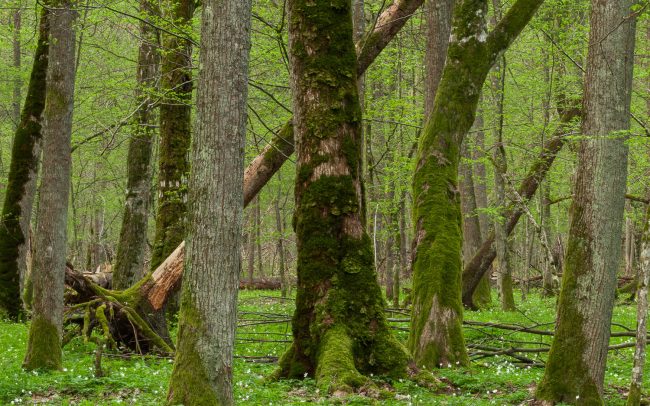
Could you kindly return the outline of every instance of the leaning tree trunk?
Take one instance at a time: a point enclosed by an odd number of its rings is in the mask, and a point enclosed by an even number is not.
[[[150,268],[154,269],[184,240],[187,206],[187,177],[189,169],[188,159],[191,135],[192,63],[192,48],[190,40],[182,37],[189,34],[164,33],[162,37],[164,53],[161,59],[161,89],[163,96],[160,106],[160,134],[158,186],[158,208],[156,218],[156,228]],[[191,21],[194,12],[195,0],[165,0],[162,14],[171,20],[170,30],[190,31]]]
[[[543,0],[518,0],[489,35],[486,28],[487,1],[464,0],[456,6],[452,34],[445,66],[432,112],[420,138],[415,172],[413,180],[414,220],[415,227],[413,274],[413,309],[409,342],[409,346],[417,364],[432,368],[442,365],[466,365],[468,360],[461,328],[462,318],[461,289],[461,247],[462,243],[460,202],[457,182],[461,145],[474,120],[481,89],[487,75],[498,55],[505,51],[531,18]]]
[[[154,124],[154,102],[151,96],[158,80],[159,54],[159,34],[157,29],[152,26],[150,20],[160,13],[152,0],[140,0],[140,12],[144,21],[140,23],[141,40],[138,57],[136,99],[138,104],[133,127],[134,133],[129,142],[127,161],[127,183],[125,204],[113,275],[113,289],[126,289],[143,276],[148,221],[151,184],[151,161],[153,141],[155,135]]]
[[[288,4],[294,122],[297,149],[296,206],[294,217],[298,256],[297,270],[298,276],[296,307],[292,322],[293,344],[281,359],[277,376],[294,378],[315,377],[319,386],[329,391],[348,390],[368,383],[365,373],[405,375],[408,358],[406,351],[391,333],[383,312],[384,303],[374,267],[371,241],[366,231],[361,168],[361,115],[356,77],[357,68],[353,38],[350,2],[289,0]]]
[[[556,331],[547,362],[544,377],[537,389],[536,396],[545,401],[585,404],[603,404],[603,386],[617,273],[621,252],[621,243],[627,172],[627,148],[625,131],[629,129],[633,60],[635,19],[631,12],[633,0],[592,0],[591,27],[585,84],[583,132],[585,138],[580,143],[567,249],[561,292],[559,297]]]
[[[43,110],[45,105],[45,91],[48,60],[48,37],[49,29],[47,8],[42,10],[39,26],[39,36],[26,98],[20,121],[14,137],[11,162],[3,208],[0,232],[0,309],[5,312],[10,319],[16,320],[20,318],[22,309],[20,281],[27,273],[27,256],[29,249],[29,229],[36,186],[41,145],[41,127]]]
[[[251,0],[203,0],[201,35],[200,66],[197,99],[197,132],[192,147],[192,170],[190,176],[190,215],[186,269],[183,285],[177,349],[167,400],[169,404],[204,405],[234,405],[232,381],[239,273],[241,264],[240,242],[242,231],[244,151],[246,130],[248,63],[250,36]]]
[[[523,180],[517,191],[523,202],[529,201],[535,194],[541,182],[545,177],[556,157],[567,139],[571,121],[580,115],[580,109],[571,108],[560,112],[561,116],[561,124],[543,147],[541,152]],[[465,264],[462,277],[463,281],[462,298],[463,303],[466,307],[474,309],[477,308],[473,302],[473,294],[481,279],[490,268],[496,256],[495,241],[494,233],[490,233],[470,262]],[[524,211],[521,205],[512,205],[506,213],[506,231],[508,236],[513,230]]]
[[[50,2],[50,12],[49,63],[46,81],[43,169],[40,192],[39,217],[35,241],[35,254],[33,260],[32,282],[33,286],[33,310],[24,365],[26,369],[60,369],[62,365],[61,336],[62,332],[63,302],[66,252],[68,196],[70,188],[72,115],[73,111],[75,70],[75,39],[74,22],[76,13],[70,0],[60,0]]]

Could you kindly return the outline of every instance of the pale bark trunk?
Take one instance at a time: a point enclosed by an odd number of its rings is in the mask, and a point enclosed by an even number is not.
[[[641,250],[639,261],[639,271],[637,293],[637,329],[636,344],[634,356],[631,384],[627,400],[627,406],[639,406],[641,398],[641,392],[643,381],[643,373],[646,355],[647,325],[648,301],[648,286],[650,283],[650,203],[646,209],[644,232],[642,237]]]
[[[232,385],[233,353],[236,322],[238,284],[241,265],[241,244],[243,205],[243,182],[248,62],[249,57],[251,4],[250,0],[203,0],[201,32],[200,66],[197,99],[197,129],[191,150],[192,166],[189,185],[190,217],[186,270],[183,281],[178,343],[168,396],[168,404],[211,404],[234,405]]]
[[[47,76],[45,114],[43,168],[40,192],[39,217],[36,234],[32,273],[33,291],[33,311],[24,366],[28,369],[60,369],[62,365],[61,343],[66,250],[68,200],[70,188],[72,115],[74,102],[75,56],[75,39],[74,22],[76,15],[71,0],[61,0],[51,2],[50,18],[49,61]]]
[[[537,390],[537,397],[546,401],[588,404],[602,404],[603,387],[617,272],[620,257],[627,172],[627,157],[626,134],[622,133],[630,128],[630,108],[633,62],[635,17],[631,12],[632,0],[592,0],[591,27],[585,84],[583,134],[588,138],[581,140],[578,153],[578,164],[571,213],[569,236],[562,286],[559,298],[556,331],[546,366],[544,377]]]
[[[143,276],[145,255],[147,243],[147,230],[150,206],[151,174],[151,162],[153,142],[155,135],[154,125],[155,121],[154,104],[151,95],[151,90],[156,88],[159,69],[159,32],[148,23],[159,13],[152,0],[140,0],[140,14],[146,21],[140,23],[141,40],[138,55],[136,101],[139,105],[133,127],[134,133],[129,141],[127,161],[127,179],[125,204],[115,263],[113,270],[113,289],[126,289]]]
[[[13,51],[13,66],[16,73],[20,72],[21,66],[21,32],[22,12],[22,8],[18,7],[14,12],[12,17],[13,29],[12,47]],[[13,94],[12,109],[15,128],[17,130],[20,124],[22,96],[22,81],[18,75],[14,80],[13,87]],[[1,157],[0,159],[0,169],[4,170],[3,165],[1,165]]]

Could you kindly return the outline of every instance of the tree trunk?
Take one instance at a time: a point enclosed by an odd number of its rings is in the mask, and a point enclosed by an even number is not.
[[[506,61],[505,56],[501,56],[494,69],[494,75],[491,79],[492,88],[495,96],[495,110],[497,122],[495,128],[496,147],[494,151],[494,171],[496,204],[501,215],[506,211],[506,195],[507,157],[503,138]],[[496,269],[498,293],[502,311],[515,311],[512,276],[512,267],[509,250],[508,235],[504,219],[500,218],[494,223],[495,233],[495,242],[497,265]],[[500,17],[501,12],[499,0],[493,0],[495,15]]]
[[[357,55],[357,74],[360,78],[370,65],[422,4],[425,0],[395,0],[379,16],[371,31],[365,35],[363,40],[356,43]],[[246,170],[244,177],[245,182],[244,189],[244,203],[248,204],[268,181],[294,152],[295,147],[294,142],[292,122],[288,121],[269,143],[263,150],[261,154],[254,158]]]
[[[413,180],[414,220],[415,226],[413,276],[413,308],[409,346],[417,364],[432,368],[442,365],[467,365],[468,359],[461,327],[462,317],[461,290],[461,212],[457,180],[462,142],[474,121],[481,88],[489,71],[499,55],[505,50],[521,31],[541,4],[543,0],[518,0],[490,34],[486,34],[487,1],[464,0],[455,7],[452,35],[447,58],[431,115],[420,138],[416,167]]]
[[[20,285],[21,277],[24,281],[27,273],[26,261],[29,248],[29,230],[36,187],[42,138],[41,127],[43,112],[45,104],[46,77],[48,62],[48,41],[49,29],[47,8],[42,10],[40,19],[38,41],[26,97],[19,124],[14,137],[11,161],[2,213],[2,225],[0,229],[0,307],[10,319],[17,320],[21,317],[22,307]]]
[[[531,199],[534,195],[567,138],[567,131],[571,120],[579,115],[580,109],[569,109],[561,112],[561,124],[552,136],[544,146],[538,158],[529,170],[526,176],[519,187],[517,192],[525,203]],[[462,300],[464,305],[469,308],[476,308],[473,302],[472,297],[478,283],[491,266],[496,256],[494,233],[491,233],[484,241],[478,251],[469,263],[465,264],[462,277],[464,281],[463,285]],[[524,211],[520,205],[512,205],[506,213],[506,232],[510,235]]]
[[[173,35],[163,33],[162,38],[164,52],[161,59],[161,90],[163,97],[160,107],[160,134],[158,186],[158,209],[156,217],[156,228],[150,269],[155,269],[180,243],[184,239],[187,207],[187,177],[189,169],[188,159],[191,135],[192,61],[192,48],[189,40]],[[190,30],[195,4],[195,0],[165,0],[162,14],[173,23],[172,29]]]
[[[19,74],[21,67],[21,32],[22,12],[22,8],[19,2],[17,9],[13,13],[12,17],[13,29],[12,47],[13,51],[13,64],[16,74],[13,83],[13,91],[12,114],[16,131],[20,125],[22,96],[22,81]],[[0,164],[0,169],[5,170],[1,166]]]
[[[460,179],[461,210],[463,218],[463,245],[462,249],[463,263],[467,263],[470,260],[481,245],[481,232],[479,219],[477,213],[475,190],[473,179],[472,165],[469,161],[471,158],[468,142],[464,142],[462,146],[461,161],[459,172]],[[479,307],[483,307],[491,302],[491,295],[489,281],[486,275],[482,280],[474,295],[474,301]]]
[[[281,295],[283,298],[287,296],[287,287],[288,283],[287,274],[287,270],[285,258],[284,239],[284,231],[282,213],[280,207],[280,199],[282,195],[282,183],[278,175],[278,192],[274,204],[276,223],[276,228],[278,235],[277,244],[277,248],[279,256],[279,271],[281,291]]]
[[[584,116],[582,131],[586,138],[581,140],[578,153],[578,164],[571,213],[569,236],[561,291],[559,297],[556,331],[547,362],[544,377],[537,389],[536,397],[547,401],[586,404],[602,404],[603,385],[617,272],[621,253],[621,243],[627,172],[627,134],[620,133],[629,129],[631,91],[633,63],[635,17],[631,12],[632,0],[592,0],[590,40],[585,81]]]
[[[144,264],[150,203],[152,146],[155,135],[154,124],[155,120],[154,105],[151,89],[155,88],[158,81],[159,59],[159,32],[150,24],[150,20],[159,15],[159,10],[151,0],[140,0],[140,15],[146,20],[140,23],[140,31],[141,39],[138,56],[136,99],[138,104],[133,127],[134,133],[129,141],[127,161],[127,180],[125,204],[115,263],[113,270],[113,289],[125,289],[144,276]]]
[[[297,148],[296,207],[294,217],[298,256],[298,285],[295,311],[292,326],[294,340],[290,350],[281,358],[278,376],[296,378],[313,375],[320,387],[329,391],[347,390],[364,385],[369,381],[363,374],[405,375],[408,356],[401,344],[392,336],[383,312],[384,303],[374,267],[371,241],[365,230],[366,216],[363,210],[363,183],[361,171],[361,112],[358,95],[357,76],[350,2],[333,3],[326,1],[306,2],[299,0],[290,0],[288,4],[294,122]]]
[[[639,260],[639,272],[637,294],[637,327],[636,346],[634,356],[634,366],[632,370],[632,376],[630,389],[627,400],[627,406],[636,406],[640,405],[645,359],[647,332],[648,294],[648,286],[650,283],[650,204],[648,204],[645,217],[645,223],[641,246],[641,252]]]
[[[263,258],[262,247],[261,234],[262,222],[261,209],[260,196],[258,195],[256,199],[256,203],[254,208],[255,212],[254,221],[255,219],[255,242],[256,248],[257,260],[258,278],[264,278],[263,263]]]
[[[241,236],[242,232],[244,149],[246,131],[248,58],[250,47],[251,2],[247,0],[203,0],[199,80],[197,98],[197,131],[192,147],[192,167],[190,182],[190,214],[188,248],[182,294],[177,350],[168,395],[168,404],[205,405],[234,405],[232,386],[233,354],[236,323],[238,284],[241,265]]]
[[[72,115],[74,102],[75,58],[75,39],[74,22],[76,15],[71,0],[60,0],[49,3],[51,7],[49,16],[50,30],[49,65],[47,70],[45,111],[43,169],[40,192],[39,217],[36,234],[32,276],[33,290],[33,310],[28,339],[28,345],[24,363],[25,369],[60,369],[62,365],[61,343],[66,250],[68,200],[70,188]]]

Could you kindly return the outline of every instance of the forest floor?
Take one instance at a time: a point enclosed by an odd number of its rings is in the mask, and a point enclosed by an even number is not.
[[[268,382],[264,379],[275,369],[275,361],[290,344],[290,318],[293,308],[293,299],[280,299],[278,291],[241,291],[239,298],[240,316],[234,375],[236,401],[242,405],[285,405],[305,403],[362,405],[370,404],[397,405],[487,405],[530,404],[535,385],[544,372],[540,366],[519,364],[517,360],[507,355],[480,357],[496,348],[525,347],[534,350],[521,355],[538,365],[542,364],[546,354],[533,352],[540,348],[547,348],[551,337],[474,325],[465,327],[466,339],[474,360],[469,368],[442,368],[433,372],[443,384],[439,390],[419,386],[410,380],[386,381],[376,378],[377,385],[390,390],[390,394],[381,399],[374,399],[359,395],[333,398],[318,390],[313,380]],[[106,376],[99,378],[94,377],[94,346],[76,338],[64,348],[64,371],[49,373],[27,372],[20,368],[26,346],[28,325],[0,321],[0,404],[107,405],[163,405],[172,367],[172,359],[152,356],[105,354],[102,363]],[[551,330],[554,317],[555,299],[545,299],[531,293],[525,302],[517,296],[518,312],[501,312],[495,303],[492,308],[478,312],[465,312],[465,320],[533,327],[539,330]],[[632,367],[633,347],[609,352],[606,376],[606,404],[611,405],[624,405]],[[618,303],[615,309],[613,332],[635,328],[635,305]],[[387,314],[400,339],[405,340],[408,316],[404,309]],[[650,390],[650,368],[645,369],[644,394]],[[612,338],[611,345],[633,341],[632,337]]]

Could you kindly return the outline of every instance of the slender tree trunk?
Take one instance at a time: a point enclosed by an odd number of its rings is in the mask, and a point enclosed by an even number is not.
[[[155,121],[154,104],[151,93],[157,87],[159,66],[159,33],[149,22],[160,13],[152,0],[140,0],[140,14],[145,21],[140,23],[141,41],[138,54],[136,100],[138,104],[133,127],[133,134],[129,141],[127,161],[127,180],[125,204],[113,275],[113,289],[125,289],[144,276],[144,264],[150,204],[151,176],[151,162],[153,142],[155,135],[154,125]]]
[[[258,275],[260,278],[264,277],[263,266],[263,256],[262,249],[261,232],[262,224],[261,211],[260,196],[256,197],[255,214],[255,240],[257,259],[257,263]]]
[[[506,193],[507,157],[503,137],[506,58],[502,55],[494,68],[494,75],[491,80],[495,98],[496,116],[497,120],[495,133],[496,145],[493,158],[494,164],[496,204],[501,215],[506,209]],[[515,311],[512,276],[512,267],[509,250],[508,233],[506,229],[505,219],[500,219],[494,223],[495,231],[495,242],[497,265],[497,287],[502,310],[509,311]],[[500,19],[501,9],[499,0],[493,0],[495,13]]]
[[[247,0],[203,0],[199,81],[197,97],[197,132],[192,147],[192,168],[190,182],[190,214],[188,249],[182,294],[177,350],[168,395],[168,404],[205,405],[233,405],[232,378],[238,284],[241,265],[241,234],[242,229],[244,150],[246,127],[246,112],[248,58],[250,46],[251,1]]]
[[[36,187],[41,146],[41,126],[45,100],[46,77],[48,62],[48,37],[49,33],[48,12],[44,8],[40,17],[38,41],[26,98],[19,124],[14,137],[11,161],[2,213],[2,225],[0,229],[0,307],[12,320],[18,320],[21,316],[22,309],[20,281],[27,279],[27,255],[29,251],[29,229]]]
[[[155,269],[180,243],[184,239],[187,207],[187,176],[189,168],[188,159],[191,135],[192,61],[192,48],[189,40],[169,34],[162,34],[162,40],[164,52],[161,61],[161,90],[164,96],[160,106],[160,137],[158,183],[158,210],[156,218],[156,228],[150,269]],[[162,15],[173,22],[172,29],[190,30],[195,5],[195,0],[165,0]]]
[[[477,208],[473,178],[472,164],[467,160],[471,159],[468,142],[464,142],[462,146],[461,161],[459,172],[460,178],[461,209],[463,217],[463,245],[462,252],[464,264],[470,260],[481,245],[481,232],[479,219],[477,213]],[[474,302],[480,307],[487,305],[491,302],[491,295],[489,282],[487,274],[482,280],[474,295]]]
[[[641,246],[641,252],[639,260],[639,272],[637,294],[637,327],[636,346],[634,356],[634,365],[632,371],[632,376],[630,389],[627,400],[627,406],[640,406],[642,383],[643,385],[643,372],[646,356],[647,324],[648,302],[648,286],[650,283],[650,204],[648,204],[645,216],[645,223]]]
[[[630,129],[630,107],[633,63],[635,19],[631,10],[633,0],[592,0],[591,27],[585,86],[583,133],[587,138],[580,142],[577,172],[571,209],[569,238],[561,291],[559,297],[556,331],[547,362],[544,377],[537,389],[536,397],[547,401],[586,404],[602,404],[603,385],[617,272],[620,256],[627,172],[627,135],[621,132]]]
[[[281,358],[278,376],[297,378],[313,375],[321,388],[331,391],[346,390],[367,384],[365,373],[404,375],[409,355],[391,334],[383,312],[384,303],[374,267],[371,241],[365,230],[366,216],[363,207],[361,112],[358,96],[357,77],[350,2],[332,3],[328,1],[305,2],[300,0],[290,0],[288,4],[293,103],[295,110],[294,123],[297,145],[296,210],[294,216],[298,255],[298,289],[292,326],[294,341],[288,352]]]
[[[580,114],[580,109],[569,109],[561,112],[561,124],[550,139],[546,143],[537,159],[531,167],[519,187],[517,192],[525,203],[529,201],[534,195],[567,138],[567,133],[571,120]],[[474,291],[485,273],[489,270],[496,256],[494,233],[491,233],[484,241],[478,251],[469,263],[465,264],[462,277],[463,281],[462,303],[469,308],[475,308],[472,298]],[[524,211],[520,204],[510,207],[506,213],[506,230],[508,234],[512,232]]]
[[[280,200],[282,196],[282,182],[278,173],[278,192],[274,204],[276,223],[276,228],[278,235],[277,244],[277,248],[279,256],[279,272],[281,287],[281,295],[283,298],[287,296],[287,287],[288,283],[287,276],[287,270],[285,257],[284,240],[284,231],[282,213],[280,207]]]
[[[47,76],[45,111],[43,169],[40,193],[39,218],[36,234],[32,276],[33,286],[33,312],[29,332],[27,350],[23,366],[28,369],[60,369],[62,365],[61,343],[66,250],[68,200],[70,188],[72,115],[74,102],[75,58],[75,39],[74,22],[76,15],[71,0],[59,0],[50,2],[49,64]]]
[[[14,66],[16,76],[13,82],[13,95],[12,108],[13,118],[16,130],[19,128],[21,116],[22,90],[22,81],[19,74],[21,67],[21,33],[22,9],[19,3],[19,7],[14,11],[12,16],[13,30],[12,46],[13,54],[13,68]]]
[[[505,51],[532,17],[543,0],[518,0],[489,35],[486,28],[487,1],[465,0],[456,5],[452,33],[447,59],[435,100],[434,107],[420,138],[413,183],[415,237],[414,242],[413,285],[414,289],[409,346],[417,364],[432,368],[442,365],[466,365],[468,359],[461,327],[462,317],[461,290],[461,213],[457,179],[461,145],[474,120],[481,89],[487,75],[498,55]]]

